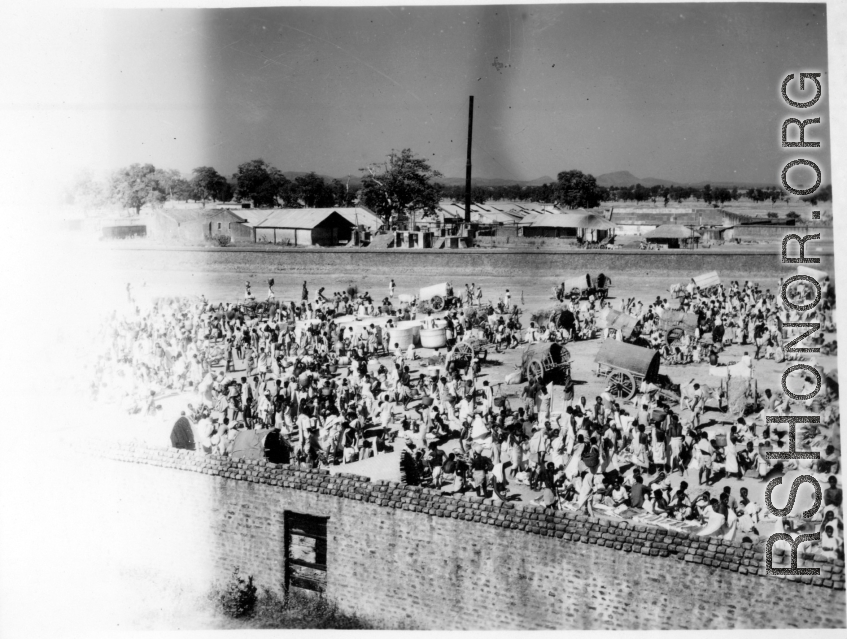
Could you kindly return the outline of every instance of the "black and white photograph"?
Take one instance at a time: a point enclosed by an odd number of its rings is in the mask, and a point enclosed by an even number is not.
[[[841,636],[847,623],[836,291],[847,265],[836,249],[847,237],[834,203],[846,184],[847,7],[834,2],[334,5],[138,4],[4,6],[2,124],[5,154],[4,338],[5,435],[0,456],[0,637],[118,636],[127,632],[320,631],[772,631],[784,636]]]

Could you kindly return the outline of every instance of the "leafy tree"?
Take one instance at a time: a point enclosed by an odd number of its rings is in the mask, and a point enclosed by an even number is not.
[[[472,186],[471,193],[471,199],[473,203],[480,204],[484,204],[489,198],[489,190],[483,187],[477,186]]]
[[[710,204],[714,198],[711,185],[706,183],[702,190],[702,197],[705,203]]]
[[[232,177],[236,184],[234,196],[239,200],[251,199],[256,207],[267,207],[277,205],[281,198],[287,206],[293,205],[299,206],[294,195],[291,182],[277,169],[261,159],[256,159],[239,165],[237,171]]]
[[[196,194],[197,198],[201,200],[204,207],[207,200],[219,200],[224,201],[222,197],[226,188],[227,182],[225,178],[217,172],[214,168],[206,166],[194,168],[191,183]]]
[[[632,194],[632,198],[637,202],[642,202],[647,200],[650,195],[649,190],[639,183],[633,188]]]
[[[531,187],[529,191],[531,201],[546,203],[552,203],[556,201],[557,197],[557,183],[545,184],[538,187]]]
[[[778,218],[778,214],[775,212],[769,212],[768,211],[767,216],[770,219],[774,219]]]
[[[334,201],[334,205],[340,207],[350,207],[354,205],[356,199],[357,189],[351,189],[349,186],[349,182],[343,182],[338,179],[333,179],[330,186]]]
[[[95,177],[91,171],[85,170],[76,176],[75,180],[65,191],[65,200],[67,204],[78,206],[87,211],[106,207],[110,202],[110,186],[107,180]]]
[[[221,202],[230,202],[233,200],[235,192],[235,188],[233,184],[229,181],[225,180],[220,189],[217,199]]]
[[[832,185],[830,184],[822,187],[812,194],[808,196],[804,196],[800,199],[806,200],[813,205],[817,205],[820,202],[828,202],[832,200]]]
[[[192,182],[183,178],[179,178],[178,180],[175,180],[172,186],[172,198],[178,200],[187,202],[190,199],[195,199],[197,195],[197,192]]]
[[[794,211],[789,211],[791,212],[787,213],[786,218],[791,219],[799,219],[802,217]]]
[[[570,209],[581,208],[594,208],[600,203],[600,194],[596,182],[596,178],[592,175],[584,173],[578,170],[561,171],[557,176],[557,183],[553,185],[554,192],[553,197],[555,202],[558,206]]]
[[[714,201],[723,204],[731,199],[732,199],[732,193],[727,188],[719,187],[714,190],[712,196]]]
[[[174,191],[179,181],[184,179],[178,170],[174,169],[156,169],[153,175],[154,178],[158,183],[161,192],[165,194],[167,200],[175,200]]]
[[[165,199],[165,191],[159,181],[156,168],[151,164],[133,164],[115,172],[112,177],[110,187],[110,195],[112,200],[124,207],[135,209],[136,215],[140,215],[141,208],[146,204],[153,206],[159,206]]]
[[[289,208],[302,208],[301,197],[301,192],[296,183],[288,179],[282,172],[275,168],[271,168],[268,173],[277,185],[278,190],[277,195],[277,203],[281,202],[282,206]]]
[[[408,217],[418,211],[425,212],[434,212],[440,199],[441,187],[434,181],[443,175],[432,168],[425,159],[415,157],[411,150],[407,148],[398,153],[392,151],[387,162],[370,165],[360,170],[364,173],[360,195],[362,203],[388,223],[403,217]]]
[[[314,172],[311,172],[306,175],[295,178],[294,183],[298,191],[300,197],[307,208],[317,208],[330,207],[335,205],[335,195],[333,190],[323,179]]]

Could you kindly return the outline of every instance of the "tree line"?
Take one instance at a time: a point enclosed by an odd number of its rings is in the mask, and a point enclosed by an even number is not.
[[[229,179],[212,167],[196,167],[188,177],[173,169],[160,169],[151,164],[133,164],[115,171],[107,180],[98,180],[89,173],[84,173],[66,190],[66,201],[90,210],[115,205],[134,210],[137,216],[145,205],[155,209],[168,201],[193,201],[202,203],[249,202],[255,207],[313,208],[365,206],[378,215],[388,224],[398,224],[423,214],[435,212],[440,200],[446,198],[461,202],[465,197],[464,185],[447,186],[439,182],[443,175],[409,149],[391,152],[385,161],[371,164],[360,169],[361,177],[351,183],[335,179],[328,181],[313,172],[290,179],[280,170],[261,158],[242,163]],[[515,184],[499,186],[472,186],[472,198],[475,203],[504,200],[548,203],[563,209],[594,208],[605,202],[660,202],[665,206],[693,199],[716,206],[745,197],[757,202],[788,200],[787,193],[776,187],[747,189],[743,192],[737,188],[676,186],[644,186],[608,187],[598,186],[594,176],[577,170],[559,172],[556,181],[537,186]],[[808,199],[812,204],[831,200],[831,186],[825,186]]]
[[[490,186],[473,185],[472,190],[472,202],[482,204],[491,201],[507,201],[536,202],[563,205],[567,208],[591,208],[607,202],[650,202],[667,206],[672,202],[678,204],[689,200],[702,201],[708,205],[721,205],[744,198],[756,202],[768,202],[789,201],[789,194],[777,186],[747,189],[716,187],[707,184],[702,187],[657,185],[646,187],[640,184],[622,187],[604,187],[593,184],[583,184],[576,187],[577,196],[572,198],[569,194],[574,187],[571,178],[565,177],[564,182],[560,173],[557,182],[540,185],[523,185],[519,184]],[[814,205],[820,202],[829,202],[832,198],[832,187],[828,184],[811,197],[798,198]],[[462,203],[465,197],[465,187],[461,185],[443,186],[443,196]]]
[[[89,172],[82,173],[66,191],[66,203],[79,205],[87,209],[97,209],[115,205],[134,210],[137,215],[145,205],[154,208],[161,207],[166,201],[199,202],[204,206],[208,203],[221,203],[249,201],[256,207],[284,206],[288,208],[350,206],[357,195],[337,179],[328,183],[313,172],[291,180],[278,169],[260,159],[241,164],[231,178],[227,179],[211,166],[195,167],[190,177],[184,177],[178,170],[158,168],[151,164],[133,164],[116,171],[106,180],[98,180]]]

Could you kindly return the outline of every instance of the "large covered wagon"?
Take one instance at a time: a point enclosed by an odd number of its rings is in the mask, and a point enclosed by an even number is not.
[[[717,271],[712,271],[693,277],[692,280],[695,286],[699,288],[701,292],[706,292],[720,285],[721,281]]]
[[[686,334],[690,337],[695,337],[699,323],[698,314],[686,312],[681,310],[665,310],[657,322],[658,328],[666,333],[666,341],[668,345],[672,345]]]
[[[698,289],[701,294],[712,294],[721,283],[719,275],[717,271],[710,271],[691,278],[688,283],[680,283],[674,284],[669,288],[672,298],[682,298],[686,297],[688,293],[693,292],[694,288]]]
[[[573,312],[566,307],[562,306],[557,308],[552,312],[548,321],[554,325],[557,329],[565,329],[569,331],[572,331],[576,325],[576,318]]]
[[[442,283],[426,287],[420,289],[419,302],[428,302],[434,311],[439,311],[456,306],[461,305],[461,299],[455,296],[451,283]]]
[[[594,360],[597,365],[597,374],[606,378],[610,393],[614,396],[623,399],[631,399],[637,392],[642,382],[655,383],[659,382],[659,372],[660,362],[658,352],[653,349],[641,347],[608,339],[601,347]]]
[[[565,279],[561,287],[557,292],[557,297],[561,302],[566,298],[570,298],[575,301],[581,299],[587,298],[594,295],[601,299],[605,299],[612,284],[611,278],[601,273],[593,279],[589,274],[577,276]]]
[[[527,346],[523,353],[521,367],[522,377],[531,382],[537,381],[546,384],[551,382],[564,384],[570,378],[571,358],[569,351],[563,345],[553,342],[539,342]]]
[[[596,324],[600,328],[607,329],[609,337],[616,337],[619,332],[621,334],[622,340],[627,341],[633,338],[637,331],[638,320],[635,317],[614,309],[606,308]]]

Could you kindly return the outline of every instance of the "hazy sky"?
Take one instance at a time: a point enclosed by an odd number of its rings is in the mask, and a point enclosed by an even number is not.
[[[778,145],[783,118],[821,116],[825,125],[809,128],[808,139],[823,139],[825,150],[814,153],[828,180],[828,93],[816,108],[800,112],[787,106],[779,96],[780,81],[788,72],[827,71],[826,13],[824,5],[746,4],[679,5],[616,5],[369,8],[300,8],[212,10],[148,10],[88,12],[79,49],[64,63],[81,81],[68,84],[69,102],[90,115],[91,139],[75,161],[103,170],[138,161],[187,171],[208,164],[229,176],[240,162],[261,157],[282,169],[344,176],[385,157],[392,148],[410,147],[449,177],[464,175],[469,95],[475,95],[474,175],[530,180],[574,168],[597,174],[620,170],[678,181],[722,180],[776,183],[781,168],[792,155]]]

